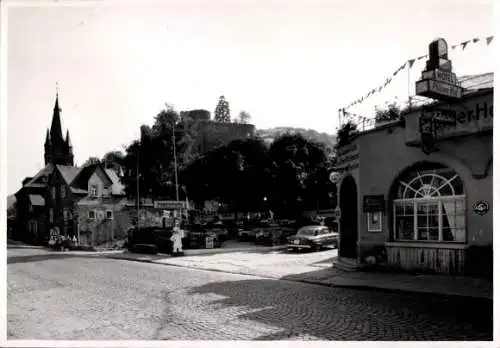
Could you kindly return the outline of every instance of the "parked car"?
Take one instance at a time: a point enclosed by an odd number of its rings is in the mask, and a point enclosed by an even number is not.
[[[328,227],[324,226],[310,225],[312,226],[306,226],[299,229],[296,235],[289,238],[287,248],[294,250],[300,250],[305,249],[317,251],[321,250],[324,246],[332,246],[338,249],[338,233],[331,231]]]
[[[212,233],[216,235],[218,240],[222,242],[227,240],[229,235],[229,231],[227,227],[224,223],[223,223],[219,221],[215,222],[212,222],[205,225],[204,227],[207,231]]]
[[[228,229],[229,236],[230,238],[239,236],[239,232],[243,230],[243,222],[241,221],[230,221],[225,223]]]
[[[257,234],[259,230],[256,227],[258,226],[254,223],[246,223],[248,224],[244,224],[238,232],[238,236],[240,241],[255,241],[256,237],[256,232]]]
[[[185,232],[185,236],[183,240],[183,247],[187,249],[206,248],[206,237],[212,237],[214,242],[214,247],[221,247],[221,243],[216,234],[208,230],[203,226],[199,224],[194,224],[185,226],[184,230]]]
[[[280,244],[283,240],[283,235],[282,230],[280,226],[274,223],[262,222],[259,226],[255,228],[255,244],[262,245],[267,245],[272,246]]]
[[[129,251],[140,253],[151,253],[155,254],[159,252],[168,254],[172,253],[172,243],[170,239],[172,235],[172,228],[145,227],[137,229],[136,227],[131,227],[128,232],[127,245]]]

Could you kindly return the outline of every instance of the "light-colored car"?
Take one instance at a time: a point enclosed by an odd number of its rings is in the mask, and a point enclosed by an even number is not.
[[[338,233],[331,231],[328,227],[324,226],[306,226],[299,229],[296,235],[292,236],[288,240],[287,248],[294,250],[301,250],[305,249],[318,251],[327,246],[332,246],[338,249]]]

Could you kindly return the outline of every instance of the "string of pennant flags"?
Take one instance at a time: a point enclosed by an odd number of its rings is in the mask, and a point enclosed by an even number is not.
[[[370,96],[380,92],[389,85],[392,81],[405,67],[412,68],[416,61],[419,61],[428,57],[428,54],[413,58],[406,61],[389,77],[385,79],[384,83],[380,85],[380,86],[369,91],[366,95],[355,100],[345,107],[343,109],[347,109],[368,99]],[[451,49],[454,50],[460,47],[465,50],[467,46],[471,43],[475,44],[481,41],[485,41],[488,47],[494,38],[494,35],[483,38],[475,38],[468,40],[462,42],[451,46]]]
[[[367,117],[350,112],[344,110],[343,115],[343,122],[345,122],[349,121],[353,122],[357,125],[361,126],[361,130],[365,130],[370,127],[375,125],[376,121],[377,120],[373,117]],[[420,102],[424,103],[427,101],[423,100],[420,100]],[[462,80],[465,81],[470,80],[470,78],[468,79]],[[473,87],[475,86],[470,86]],[[418,100],[418,95],[417,98]]]

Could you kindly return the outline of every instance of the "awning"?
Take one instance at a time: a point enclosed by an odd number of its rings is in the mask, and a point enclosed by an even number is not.
[[[35,195],[31,194],[29,195],[30,203],[34,206],[45,206],[45,202],[44,198],[40,195]]]

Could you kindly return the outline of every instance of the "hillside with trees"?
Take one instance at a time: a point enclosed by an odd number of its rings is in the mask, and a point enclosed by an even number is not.
[[[265,129],[260,129],[256,131],[256,135],[260,137],[267,143],[271,143],[275,139],[287,133],[292,134],[298,134],[302,135],[306,139],[316,141],[324,145],[328,148],[333,148],[336,142],[336,136],[325,132],[319,132],[315,130],[311,129],[298,128],[290,127],[277,127],[273,128]]]

